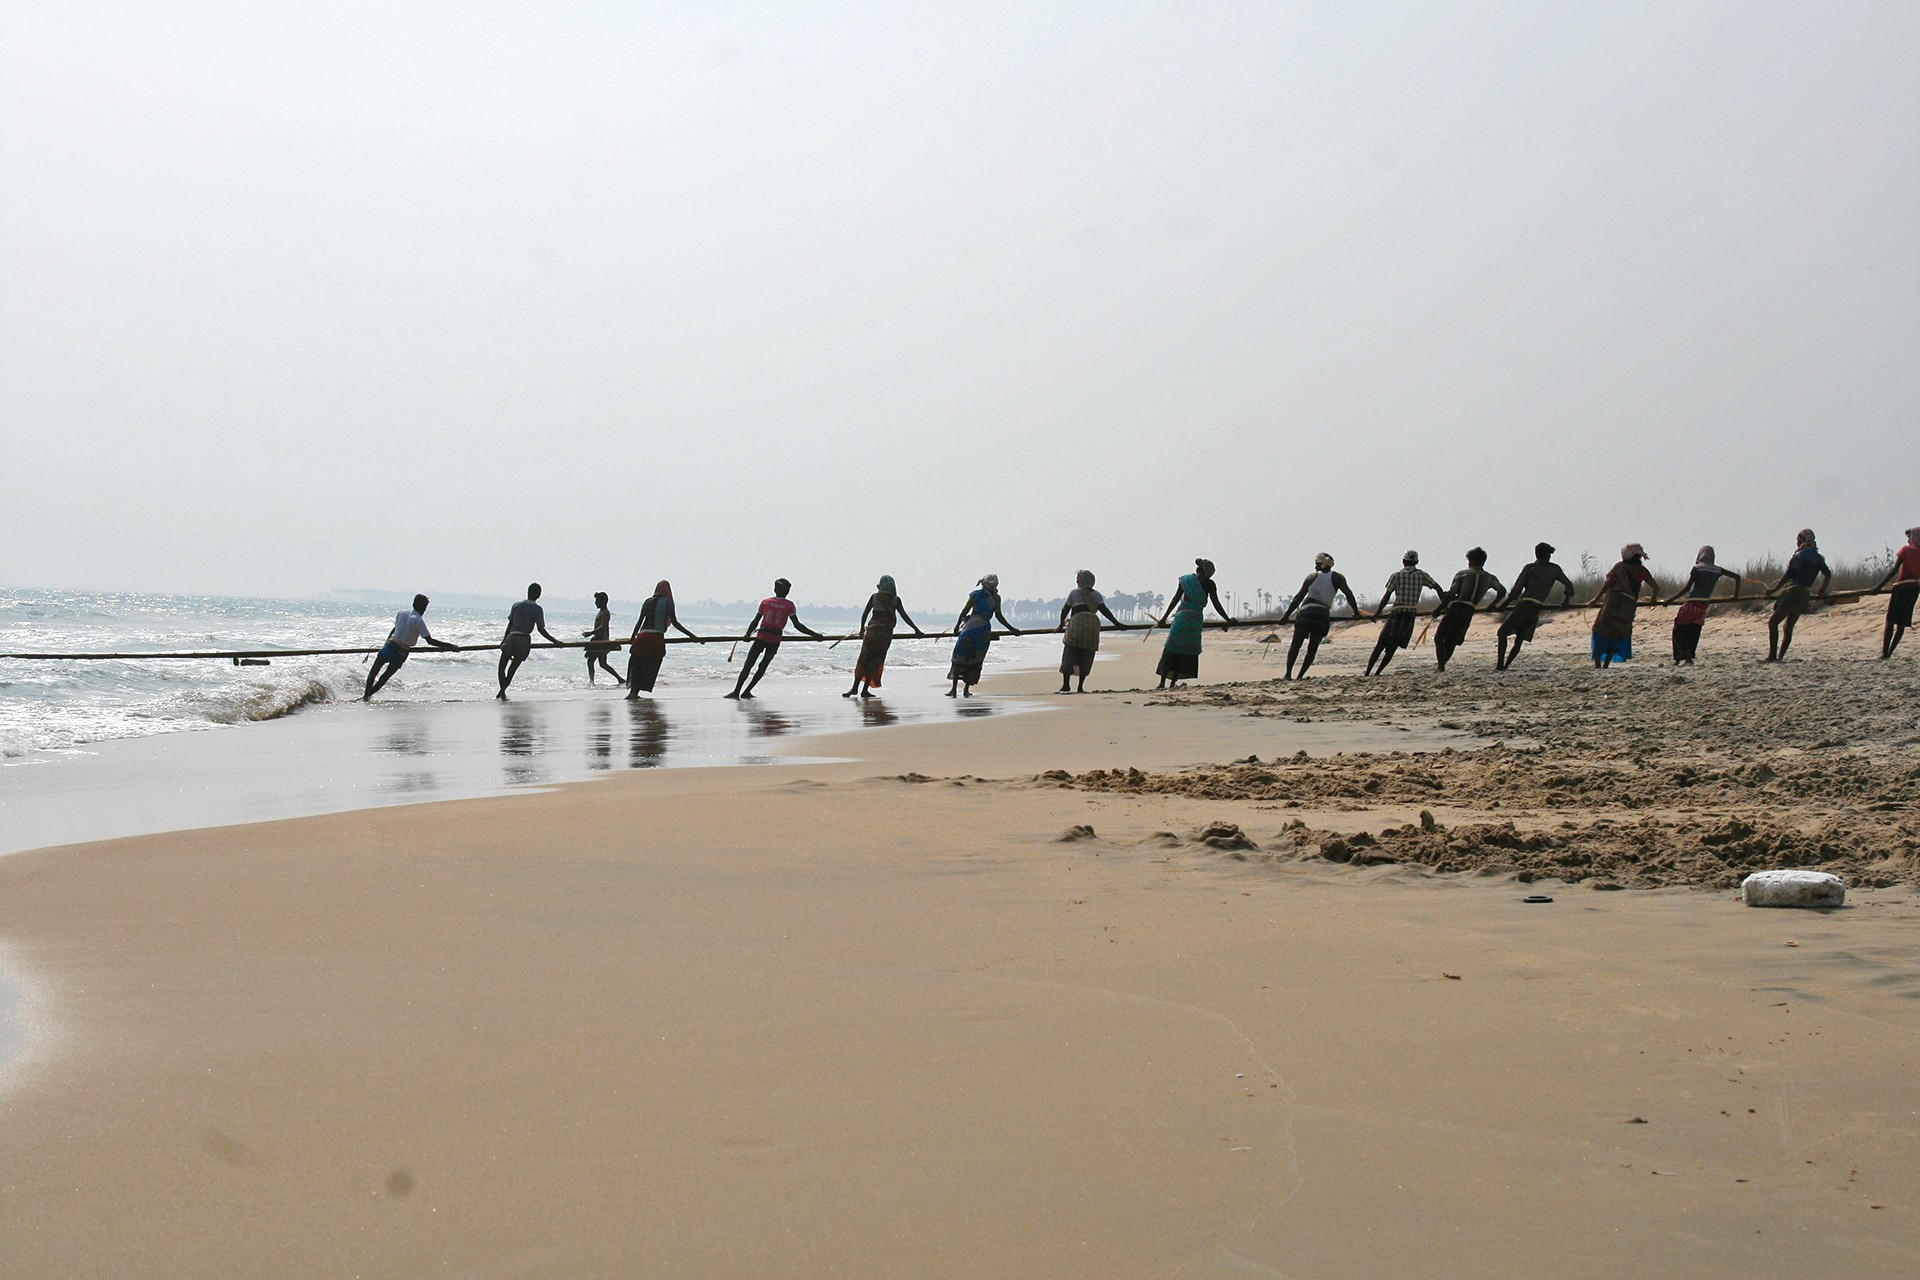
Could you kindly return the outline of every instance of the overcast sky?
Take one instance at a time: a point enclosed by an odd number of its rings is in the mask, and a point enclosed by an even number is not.
[[[1878,551],[1920,518],[1914,446],[1920,371],[1920,6],[1914,3],[1127,4],[122,3],[8,1],[0,26],[0,584],[293,595],[354,586],[510,595],[532,577],[564,597],[605,589],[630,606],[667,575],[683,598],[758,598],[783,573],[803,600],[857,603],[885,571],[912,608],[952,608],[987,570],[1014,596],[1060,595],[1085,566],[1109,589],[1170,591],[1196,554],[1216,560],[1226,589],[1292,588],[1323,548],[1369,592],[1411,545],[1437,574],[1482,542],[1505,577],[1546,537],[1570,564],[1638,539],[1670,570],[1711,540],[1729,560],[1787,549],[1809,523],[1831,555]]]

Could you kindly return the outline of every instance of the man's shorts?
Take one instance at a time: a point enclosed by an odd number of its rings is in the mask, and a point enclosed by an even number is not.
[[[529,655],[531,644],[531,636],[524,633],[511,633],[504,638],[501,647],[502,656],[524,661]]]
[[[1522,642],[1532,642],[1541,614],[1541,601],[1522,599],[1515,604],[1497,631],[1499,636],[1518,636]]]
[[[1408,648],[1411,642],[1418,616],[1413,611],[1400,612],[1396,611],[1390,614],[1382,629],[1381,639],[1400,649]]]
[[[383,644],[377,655],[377,661],[391,664],[396,668],[403,664],[410,656],[411,650],[389,641]]]
[[[1324,639],[1330,632],[1331,614],[1329,607],[1314,604],[1304,606],[1297,612],[1294,625],[1296,632],[1310,639]]]

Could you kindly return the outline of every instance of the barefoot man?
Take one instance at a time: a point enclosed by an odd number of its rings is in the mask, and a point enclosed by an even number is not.
[[[1384,673],[1395,649],[1406,649],[1412,641],[1420,598],[1423,590],[1430,590],[1438,596],[1444,596],[1444,589],[1430,576],[1418,567],[1418,551],[1409,550],[1403,557],[1403,568],[1390,576],[1374,615],[1376,619],[1387,613],[1387,620],[1381,629],[1376,645],[1367,663],[1366,674]],[[1391,612],[1386,612],[1391,601]]]
[[[1536,545],[1536,560],[1522,568],[1508,594],[1494,608],[1511,610],[1497,632],[1498,648],[1496,670],[1506,670],[1516,658],[1523,644],[1533,640],[1542,610],[1555,584],[1564,588],[1563,604],[1571,604],[1575,587],[1562,568],[1551,560],[1556,548],[1545,542]],[[1509,639],[1512,643],[1511,654],[1508,650]]]
[[[1912,624],[1916,597],[1920,597],[1920,525],[1906,530],[1907,543],[1898,549],[1886,576],[1874,587],[1875,592],[1897,577],[1890,596],[1883,636],[1883,661],[1891,657],[1908,627]]]
[[[755,617],[743,635],[751,634],[754,638],[736,682],[735,689],[723,696],[734,699],[753,699],[753,689],[764,675],[780,646],[787,623],[791,621],[796,630],[815,639],[823,638],[797,619],[797,606],[787,598],[791,588],[790,582],[784,578],[775,580],[773,596],[763,600]],[[753,669],[758,658],[758,670]]]
[[[506,693],[521,664],[529,655],[532,635],[536,630],[548,641],[557,645],[563,643],[545,628],[543,608],[537,603],[542,591],[540,584],[534,582],[528,586],[526,598],[512,607],[502,640],[497,674],[499,690],[496,696],[498,700],[507,700]]]
[[[1790,559],[1780,580],[1769,591],[1778,595],[1769,621],[1769,654],[1766,662],[1783,660],[1791,643],[1796,620],[1810,608],[1815,580],[1820,582],[1819,596],[1826,598],[1831,582],[1831,570],[1818,549],[1814,530],[1804,528],[1796,535],[1796,550]]]
[[[455,645],[437,640],[429,632],[422,616],[431,602],[423,593],[413,597],[412,608],[397,613],[394,625],[372,664],[366,680],[362,701],[367,701],[384,686],[407,660],[414,645],[423,640],[432,647],[442,649],[456,649]]]
[[[1298,612],[1294,633],[1288,653],[1284,679],[1295,679],[1294,663],[1305,643],[1306,654],[1299,671],[1299,678],[1305,678],[1330,627],[1332,606],[1340,594],[1344,594],[1355,618],[1360,617],[1360,607],[1344,575],[1334,571],[1334,557],[1324,552],[1314,556],[1314,572],[1308,575],[1277,624],[1283,625]]]
[[[1454,651],[1463,643],[1480,601],[1490,591],[1496,601],[1504,597],[1506,587],[1483,568],[1488,556],[1484,549],[1476,547],[1466,553],[1467,567],[1457,573],[1446,596],[1443,616],[1435,632],[1435,646],[1439,672],[1443,672]]]

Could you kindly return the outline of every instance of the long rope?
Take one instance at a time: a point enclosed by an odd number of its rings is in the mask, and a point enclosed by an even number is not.
[[[0,652],[0,660],[45,661],[235,660],[327,656],[356,656],[377,654],[385,645],[291,649],[157,651],[153,652]],[[1776,596],[1762,595],[1715,597],[1701,601],[1642,601],[1640,607],[1671,607],[1678,604],[1751,605],[1770,603]],[[625,648],[631,640],[608,639],[533,643],[532,649],[579,649],[602,646],[610,651]],[[1838,591],[1812,598],[1812,602],[1837,603],[1888,594],[1905,584],[1884,588]],[[489,652],[501,649],[500,642],[479,644],[451,644],[438,648],[421,645],[410,652],[415,656],[437,652]],[[783,636],[782,644],[829,642],[833,644],[863,637],[859,631],[839,635]],[[737,643],[739,636],[666,636],[665,644]],[[1204,630],[1278,624],[1269,618],[1234,621],[1203,620]],[[990,638],[1059,634],[1060,628],[1049,627],[1018,631],[990,631]],[[1540,605],[1543,612],[1580,611],[1602,607],[1599,602],[1570,603]],[[951,639],[953,632],[895,634],[894,642]],[[1375,615],[1363,614],[1333,619],[1348,624],[1377,620]],[[1129,631],[1143,629],[1143,623],[1102,627],[1103,631]],[[1415,610],[1420,616],[1437,617],[1450,606],[1440,605],[1428,610]],[[1504,612],[1491,605],[1473,607],[1475,613]],[[1144,626],[1149,638],[1158,623]]]

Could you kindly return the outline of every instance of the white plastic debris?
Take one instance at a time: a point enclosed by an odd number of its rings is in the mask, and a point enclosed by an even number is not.
[[[1801,870],[1770,870],[1750,874],[1743,880],[1741,888],[1744,902],[1751,907],[1834,907],[1843,905],[1846,891],[1844,881],[1830,873]]]

